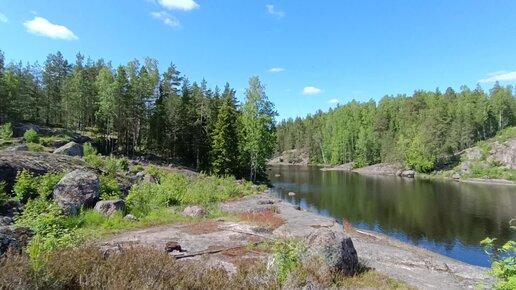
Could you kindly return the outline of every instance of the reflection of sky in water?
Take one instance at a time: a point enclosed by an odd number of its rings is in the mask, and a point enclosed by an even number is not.
[[[373,231],[385,234],[398,240],[416,245],[449,257],[471,264],[482,266],[489,266],[490,262],[488,257],[480,246],[464,245],[458,237],[452,242],[436,242],[424,236],[410,236],[402,230],[387,230],[382,228],[377,219],[382,217],[378,216],[375,223],[356,221],[351,223],[357,228]],[[308,196],[314,196],[323,194],[325,179],[316,184],[312,183],[308,180],[300,180],[300,182],[284,182],[280,176],[275,178],[271,178],[274,185],[272,192],[276,195],[293,204],[297,204],[302,208],[326,216],[330,216],[337,219],[337,222],[342,223],[343,216],[339,214],[333,214],[324,208],[318,208],[317,199],[314,203],[313,197],[310,202],[306,201]],[[392,197],[382,187],[375,184],[375,188],[367,188],[364,194],[374,192],[387,198]],[[456,201],[451,200],[451,205],[458,208],[471,206],[472,200],[461,200],[462,204]],[[338,191],[348,192],[352,189],[339,185]],[[490,218],[483,212],[479,212],[477,217]],[[389,181],[389,179],[375,178],[375,182]],[[292,197],[287,194],[291,191],[295,192],[296,196]],[[462,192],[447,192],[444,194],[462,194]],[[488,209],[495,206],[491,204],[485,204]],[[475,194],[468,191],[463,194]],[[409,180],[407,183],[420,181]],[[453,184],[452,187],[461,186]],[[411,191],[410,194],[418,194]],[[490,189],[495,192],[495,188]],[[429,185],[438,187],[438,185]],[[440,226],[447,227],[444,224]],[[342,196],[347,197],[344,193]],[[491,210],[497,211],[493,208]]]

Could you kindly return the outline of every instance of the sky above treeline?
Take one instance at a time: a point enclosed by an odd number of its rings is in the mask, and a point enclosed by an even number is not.
[[[452,88],[459,90],[462,84],[473,88],[479,83],[488,90],[497,79],[504,85],[516,83],[516,0],[423,0],[419,1],[407,0],[386,1],[382,0],[322,0],[318,1],[298,0],[265,1],[253,0],[86,0],[67,1],[61,0],[0,0],[0,49],[4,51],[7,60],[24,61],[43,63],[47,55],[59,50],[73,63],[77,52],[95,59],[111,60],[115,66],[136,59],[142,60],[147,56],[158,60],[162,72],[171,63],[176,64],[179,70],[193,81],[207,80],[210,87],[223,87],[226,82],[236,89],[241,101],[250,76],[258,75],[266,86],[267,95],[275,103],[280,119],[305,115],[356,99],[362,101],[381,99],[384,95],[410,94],[419,89],[430,90]]]

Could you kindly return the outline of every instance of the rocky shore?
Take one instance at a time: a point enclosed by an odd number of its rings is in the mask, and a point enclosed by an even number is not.
[[[273,211],[284,222],[278,227],[268,230],[243,222],[222,219],[192,224],[170,225],[121,233],[112,237],[104,243],[105,247],[132,245],[148,245],[163,249],[171,240],[180,245],[184,253],[177,251],[173,254],[181,258],[204,260],[205,265],[221,266],[232,272],[243,261],[251,259],[267,259],[269,254],[262,252],[240,250],[238,254],[227,254],[227,251],[235,251],[235,249],[245,249],[245,245],[280,237],[292,237],[305,238],[322,228],[343,234],[351,239],[361,264],[374,269],[385,275],[399,280],[413,287],[420,289],[473,289],[479,285],[489,286],[494,281],[487,273],[488,269],[466,264],[414,246],[403,243],[381,234],[355,229],[349,226],[343,226],[333,219],[310,212],[274,197],[267,193],[263,193],[220,205],[220,210],[237,215]]]

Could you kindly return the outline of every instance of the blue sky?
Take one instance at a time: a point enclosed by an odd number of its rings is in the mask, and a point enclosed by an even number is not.
[[[148,56],[158,60],[162,71],[172,62],[193,81],[205,78],[211,87],[222,87],[227,81],[236,89],[241,100],[249,77],[258,75],[267,88],[267,95],[275,104],[281,118],[300,116],[356,99],[363,101],[380,98],[387,94],[410,93],[417,89],[434,90],[437,86],[443,91],[450,86],[458,90],[461,85],[475,86],[479,81],[485,89],[491,88],[493,80],[501,80],[503,85],[516,83],[516,1],[458,0],[329,1],[287,0],[268,1],[250,0],[90,0],[86,1],[28,0],[0,0],[0,48],[9,60],[39,61],[43,63],[47,54],[59,50],[72,62],[79,51],[95,59],[102,57],[116,65]]]

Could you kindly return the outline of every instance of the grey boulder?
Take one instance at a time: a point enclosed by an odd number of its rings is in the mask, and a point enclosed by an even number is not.
[[[83,145],[77,143],[72,141],[58,148],[52,153],[57,154],[58,154],[70,156],[76,156],[80,157],[84,156],[84,152]]]
[[[193,217],[201,217],[206,215],[207,213],[206,209],[204,207],[198,206],[189,206],[184,209],[183,214],[184,216]]]
[[[98,201],[95,206],[94,210],[106,216],[110,217],[114,215],[119,212],[123,212],[125,209],[125,204],[123,200],[108,200],[104,201]]]
[[[90,207],[94,206],[99,196],[100,186],[99,179],[95,173],[89,171],[75,170],[64,176],[54,188],[53,193],[53,197],[63,208],[66,215],[76,215],[82,207]]]
[[[352,275],[358,270],[358,257],[351,238],[340,231],[336,231],[328,228],[320,228],[308,235],[305,240],[305,244],[307,248],[307,258],[320,258],[324,266],[328,268],[329,271],[340,271],[347,275]]]

